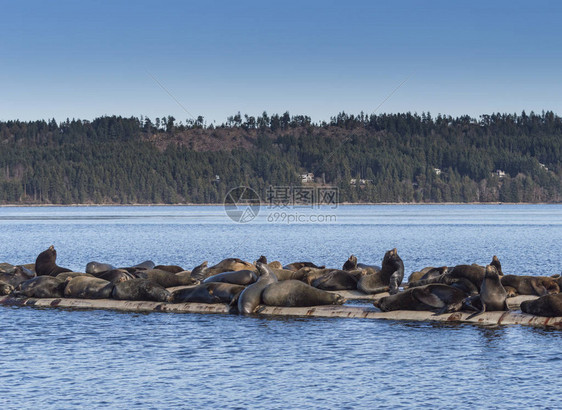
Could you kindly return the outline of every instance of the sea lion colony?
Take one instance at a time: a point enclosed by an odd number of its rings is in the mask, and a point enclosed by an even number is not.
[[[559,292],[562,281],[561,275],[539,276],[504,275],[498,258],[494,255],[490,265],[458,265],[451,267],[427,267],[412,273],[404,285],[404,264],[395,248],[386,252],[380,266],[359,263],[354,255],[350,256],[341,269],[318,266],[311,262],[294,262],[283,266],[279,261],[268,263],[266,257],[262,256],[252,264],[236,258],[228,258],[210,267],[206,261],[190,271],[175,265],[155,265],[151,260],[132,266],[119,268],[107,263],[89,262],[84,272],[75,272],[57,265],[55,248],[51,246],[37,256],[35,263],[17,266],[6,263],[0,264],[0,295],[26,298],[68,298],[133,300],[175,303],[224,303],[230,305],[232,311],[247,314],[257,313],[258,305],[294,307],[342,304],[346,301],[342,296],[329,291],[356,290],[367,294],[390,293],[373,303],[381,311],[404,310],[426,310],[444,313],[459,311],[472,311],[474,316],[486,311],[508,310],[506,299],[521,294],[541,296],[537,300],[525,302],[520,306],[523,312],[544,316],[562,316],[562,296]]]

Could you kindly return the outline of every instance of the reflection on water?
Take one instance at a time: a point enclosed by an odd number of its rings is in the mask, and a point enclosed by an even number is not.
[[[105,311],[73,311],[24,308],[1,308],[0,313],[0,375],[1,381],[0,408],[140,407],[145,408],[189,407],[320,408],[364,407],[558,407],[561,331],[524,327],[489,327],[450,324],[368,320],[364,319],[270,318],[188,314],[136,314]],[[214,263],[230,255],[253,261],[262,254],[283,261],[309,260],[340,267],[352,252],[367,263],[380,263],[385,250],[397,247],[406,265],[406,274],[423,266],[478,262],[486,263],[497,253],[506,273],[560,273],[561,206],[392,207],[340,207],[342,217],[333,225],[232,224],[220,208],[184,207],[42,208],[0,208],[1,261],[31,263],[39,252],[54,243],[59,254],[59,264],[82,271],[89,260],[107,261],[117,265],[130,265],[149,258],[158,263],[178,264],[190,268],[204,260]]]

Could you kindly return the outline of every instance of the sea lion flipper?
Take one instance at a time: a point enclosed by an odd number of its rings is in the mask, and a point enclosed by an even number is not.
[[[484,302],[482,302],[482,310],[478,312],[476,312],[472,314],[466,318],[467,320],[482,314],[485,313],[486,309],[486,306]]]
[[[401,275],[399,271],[395,271],[391,276],[390,279],[389,290],[389,294],[392,295],[396,294],[399,290],[399,287],[402,281],[402,278],[403,274]]]
[[[532,282],[531,280],[531,286],[538,296],[544,296],[548,294],[548,291],[545,286],[541,284],[540,285],[536,282],[538,281],[533,280]]]
[[[441,308],[446,307],[446,304],[436,295],[434,293],[428,292],[424,289],[425,290],[416,289],[416,287],[413,291],[413,295],[418,301],[427,305],[434,308]]]

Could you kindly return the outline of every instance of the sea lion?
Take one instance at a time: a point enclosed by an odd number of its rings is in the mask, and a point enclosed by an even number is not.
[[[158,265],[154,267],[154,269],[166,271],[173,274],[176,274],[180,272],[184,272],[185,270],[181,267],[177,265]]]
[[[207,277],[202,283],[218,282],[227,283],[238,285],[249,285],[253,283],[258,279],[258,275],[256,272],[249,270],[238,270],[240,271],[225,272]]]
[[[17,297],[53,298],[62,298],[66,282],[52,276],[41,275],[23,282],[14,290],[13,295]]]
[[[112,270],[117,269],[113,265],[105,263],[95,262],[97,261],[93,261],[88,263],[87,263],[85,272],[91,274],[95,276],[97,276],[101,273]]]
[[[4,271],[4,273],[0,273],[0,281],[6,284],[10,285],[15,288],[21,283],[25,281],[33,278],[36,276],[35,273],[21,266],[13,266],[13,267]]]
[[[255,265],[237,258],[228,258],[223,260],[217,264],[211,267],[209,267],[207,273],[206,271],[207,276],[215,275],[215,274],[232,271],[247,270],[251,270],[256,271],[256,267]]]
[[[473,305],[476,299],[481,306],[481,310],[469,316],[467,319],[474,317],[487,311],[500,311],[509,310],[507,303],[507,293],[502,285],[500,277],[495,266],[491,265],[487,265],[485,269],[485,275],[482,283],[480,287],[480,291],[479,295],[470,297],[466,302],[468,306]]]
[[[292,270],[296,271],[304,267],[308,267],[318,269],[324,269],[325,267],[324,265],[320,266],[318,266],[311,262],[295,262],[282,267],[284,268],[282,269]]]
[[[55,249],[52,244],[48,249],[42,252],[37,256],[35,264],[35,271],[38,276],[55,276],[63,272],[69,272],[72,270],[61,267],[56,264],[56,260],[57,254]]]
[[[532,300],[523,301],[520,306],[521,311],[525,313],[539,316],[548,317],[562,317],[562,293],[556,294],[551,294],[540,297],[538,299]]]
[[[270,265],[272,264],[268,264],[268,266],[272,269],[279,281],[289,280],[293,279],[298,280],[302,280],[304,274],[301,269],[298,271],[288,270],[280,268],[275,268]]]
[[[438,313],[446,313],[460,310],[466,294],[460,290],[451,286],[443,284],[430,284],[419,287],[411,288],[393,295],[384,297],[374,302],[374,306],[378,308],[383,312],[399,310],[413,310],[417,311],[426,310],[434,310],[439,309]]]
[[[242,314],[252,314],[261,302],[261,294],[266,287],[272,283],[277,282],[277,278],[271,269],[266,265],[258,262],[256,266],[260,275],[259,279],[241,292],[238,298],[238,311]]]
[[[262,293],[262,298],[263,304],[270,306],[299,307],[325,305],[333,304],[334,305],[342,305],[346,300],[340,295],[315,288],[297,280],[286,280],[284,281],[274,282],[267,286]]]
[[[273,261],[273,262],[268,263],[268,266],[273,269],[279,269],[279,270],[283,269],[281,262],[277,261]]]
[[[501,277],[501,282],[503,286],[512,288],[520,295],[534,295],[543,296],[549,294],[555,294],[560,292],[560,288],[556,279],[549,277],[541,276],[505,275]]]
[[[140,270],[135,272],[134,276],[138,278],[147,279],[165,288],[170,287],[183,286],[196,284],[190,275],[184,276],[177,275],[163,270],[155,269],[150,269],[148,270]]]
[[[102,273],[97,275],[96,277],[113,283],[117,283],[135,278],[134,274],[130,273],[124,269],[114,269]]]
[[[110,298],[113,290],[114,284],[108,281],[94,277],[86,276],[75,276],[67,279],[64,291],[64,297],[71,298],[96,299],[105,299]]]
[[[95,276],[87,273],[77,272],[64,272],[59,274],[56,277],[61,280],[64,281],[70,278],[81,276],[92,277],[94,277]]]
[[[191,272],[191,276],[193,279],[201,282],[202,281],[207,277],[209,276],[208,271],[208,263],[209,262],[205,261],[200,265],[199,265],[192,270]]]
[[[263,263],[264,264],[268,264],[266,256],[262,255],[261,255],[259,259],[258,257],[258,260],[254,262],[254,265],[258,263],[257,262]]]
[[[451,285],[459,288],[467,293],[467,294],[475,296],[479,294],[481,285],[484,279],[486,268],[477,264],[470,265],[457,265],[441,275],[409,283],[409,287],[421,286],[432,283],[442,283]],[[497,272],[497,265],[502,266],[495,254],[490,265],[495,267]]]
[[[349,270],[356,270],[357,268],[357,257],[356,257],[352,254],[348,259],[343,265],[342,270],[348,271]]]
[[[362,276],[362,271],[357,271],[333,270],[313,280],[310,286],[326,291],[349,290],[356,290],[358,282]]]
[[[15,288],[11,284],[1,281],[0,282],[0,296],[8,295],[12,293],[13,292]]]
[[[153,269],[155,268],[155,264],[154,262],[150,260],[146,260],[136,265],[129,267],[137,270],[148,270]]]
[[[188,302],[197,303],[206,303],[210,304],[217,303],[224,303],[231,304],[235,299],[245,288],[245,286],[227,283],[213,282],[208,283],[204,283],[190,288],[186,288],[177,290],[172,293],[172,299],[174,303],[184,303]]]
[[[171,301],[171,293],[161,286],[147,279],[135,278],[127,281],[120,282],[114,285],[112,293],[112,298],[120,300],[156,301],[159,302],[167,302]]]
[[[408,283],[414,282],[418,281],[437,277],[447,272],[449,267],[444,266],[442,267],[426,267],[418,271],[412,273],[408,278]]]
[[[358,281],[357,289],[366,294],[372,294],[381,293],[387,291],[392,295],[398,292],[399,287],[403,279],[404,273],[404,265],[402,260],[399,256],[395,247],[393,249],[386,252],[383,258],[381,271],[376,273],[365,275]]]

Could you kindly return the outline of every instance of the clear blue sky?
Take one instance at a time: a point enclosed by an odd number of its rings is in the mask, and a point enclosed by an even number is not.
[[[182,121],[190,116],[151,78],[150,73],[168,89],[191,114],[220,122],[238,111],[258,116],[262,111],[310,115],[315,120],[325,120],[339,112],[371,112],[404,80],[409,79],[377,112],[432,112],[452,115],[551,110],[562,115],[562,2],[552,1],[273,1],[38,1],[2,1],[0,19],[0,119],[91,118],[105,114],[158,116],[171,115]]]

